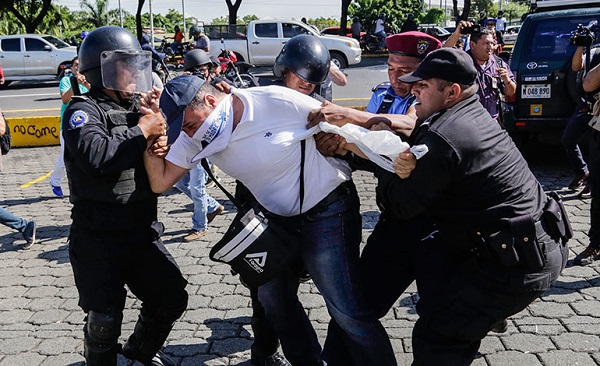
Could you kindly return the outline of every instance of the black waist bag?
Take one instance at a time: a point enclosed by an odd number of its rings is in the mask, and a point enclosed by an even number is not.
[[[243,283],[251,287],[257,287],[271,280],[288,267],[290,263],[297,255],[301,239],[299,231],[292,232],[281,225],[267,218],[256,200],[252,200],[247,204],[241,205],[219,182],[213,175],[206,159],[202,159],[201,164],[209,176],[234,204],[237,208],[238,212],[224,236],[212,247],[209,256],[212,260],[229,264],[234,272],[238,273]],[[302,212],[302,206],[304,195],[304,172],[305,140],[301,141],[300,190],[300,212]]]
[[[300,237],[299,233],[290,232],[275,222],[266,218],[258,204],[254,204],[241,207],[224,236],[210,250],[210,259],[229,264],[234,272],[238,273],[244,283],[251,287],[257,287],[269,281],[285,270],[293,259],[297,256],[300,243]]]

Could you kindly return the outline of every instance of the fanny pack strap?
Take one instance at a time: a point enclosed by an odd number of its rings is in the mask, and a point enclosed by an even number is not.
[[[215,178],[209,166],[206,157],[200,160],[202,166],[209,176],[228,198],[239,210],[241,207],[241,205],[237,199],[235,199],[233,195],[221,185],[219,181]],[[300,191],[299,189],[300,197],[300,213],[302,213],[302,210],[304,198],[304,177],[305,147],[306,141],[302,139],[301,144],[301,155],[300,178]]]

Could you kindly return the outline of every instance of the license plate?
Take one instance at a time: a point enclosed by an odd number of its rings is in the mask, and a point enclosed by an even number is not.
[[[522,85],[522,90],[521,95],[523,99],[546,99],[551,98],[551,84],[530,84],[526,85]]]

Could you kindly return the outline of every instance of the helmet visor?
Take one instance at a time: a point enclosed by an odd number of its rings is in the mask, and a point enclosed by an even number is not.
[[[104,88],[119,91],[131,93],[145,93],[152,89],[151,51],[116,50],[114,51],[104,51],[101,55],[101,64],[102,80]]]

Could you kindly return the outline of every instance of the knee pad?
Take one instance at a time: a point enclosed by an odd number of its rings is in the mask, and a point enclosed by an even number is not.
[[[117,342],[121,332],[122,314],[101,313],[92,310],[88,312],[85,332],[88,338],[95,343],[108,343]]]

